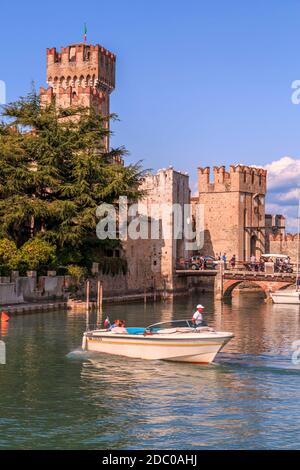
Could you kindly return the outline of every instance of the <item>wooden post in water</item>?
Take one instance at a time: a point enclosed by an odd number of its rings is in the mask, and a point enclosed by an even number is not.
[[[146,287],[144,290],[144,304],[148,303],[147,302],[147,298]]]
[[[102,320],[102,314],[103,296],[103,288],[102,284],[100,280],[98,280],[97,285],[97,323],[100,327],[101,326]]]
[[[91,281],[87,280],[86,285],[86,323],[87,331],[89,328],[89,315],[90,291],[90,282]]]
[[[101,283],[98,279],[97,284],[97,312],[99,312],[100,308],[100,289]]]
[[[86,310],[89,311],[90,295],[90,282],[91,281],[87,280],[86,285]]]
[[[103,301],[103,285],[101,282],[100,287],[100,307],[102,311]]]

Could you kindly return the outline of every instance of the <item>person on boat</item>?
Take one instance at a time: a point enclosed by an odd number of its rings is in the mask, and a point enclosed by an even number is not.
[[[197,304],[197,309],[194,314],[192,318],[192,322],[195,326],[196,327],[201,326],[203,323],[203,317],[202,312],[203,314],[204,306],[200,304],[198,306]]]
[[[120,321],[122,320],[116,319],[114,322],[108,329],[110,331],[120,326]]]
[[[119,320],[119,322],[118,326],[113,329],[113,332],[116,333],[123,333],[128,334],[128,332],[125,326],[125,321],[123,320]]]

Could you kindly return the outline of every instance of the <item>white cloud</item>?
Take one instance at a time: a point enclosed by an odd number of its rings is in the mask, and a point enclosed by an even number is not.
[[[286,218],[287,231],[295,231],[297,228],[297,210],[300,193],[300,159],[297,159],[286,156],[265,166],[265,168],[268,172],[267,183],[267,212],[274,214],[283,214]]]
[[[282,201],[283,202],[298,202],[300,195],[300,189],[298,188],[294,188],[285,193],[279,193],[278,196],[278,200]]]
[[[265,168],[268,172],[268,187],[270,190],[282,188],[292,188],[293,186],[297,187],[299,185],[300,171],[300,159],[294,159],[290,157],[286,156],[265,166]]]

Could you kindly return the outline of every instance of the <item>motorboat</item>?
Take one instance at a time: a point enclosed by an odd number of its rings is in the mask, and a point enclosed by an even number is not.
[[[151,325],[146,328],[126,328],[126,332],[119,333],[114,331],[114,329],[108,330],[98,329],[87,331],[83,334],[82,348],[83,350],[149,360],[159,360],[192,363],[195,364],[207,364],[212,362],[219,351],[235,336],[229,332],[221,332],[207,326],[201,326],[197,327],[189,320],[174,320],[176,321],[158,323]]]
[[[279,290],[273,293],[270,293],[271,298],[274,304],[300,304],[300,292],[298,289],[288,290],[290,289],[286,289],[284,290]]]
[[[299,198],[298,211],[298,215],[297,219],[298,219],[297,251],[296,274],[296,281],[293,289],[278,290],[274,293],[270,293],[270,296],[273,302],[277,304],[296,304],[300,305],[300,274],[299,270],[300,260],[300,196]]]

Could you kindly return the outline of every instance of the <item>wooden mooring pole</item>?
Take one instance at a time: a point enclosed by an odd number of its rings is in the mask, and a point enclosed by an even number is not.
[[[102,322],[102,316],[103,298],[103,286],[101,281],[99,280],[98,279],[97,286],[97,322],[98,326],[101,326]]]
[[[91,281],[87,280],[86,285],[86,323],[87,331],[89,328],[89,316],[90,298],[90,282]]]

